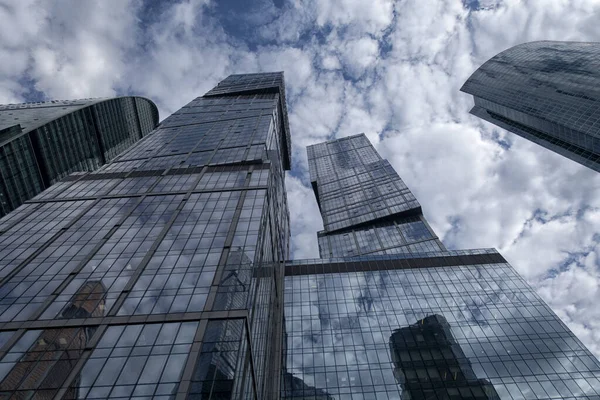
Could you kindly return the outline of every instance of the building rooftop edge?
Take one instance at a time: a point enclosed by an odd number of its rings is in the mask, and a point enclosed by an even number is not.
[[[10,137],[10,138],[0,141],[0,146],[1,146],[15,139],[31,132],[49,123],[64,117],[72,113],[101,103],[106,101],[124,98],[138,98],[147,101],[153,107],[154,113],[153,117],[155,127],[159,126],[159,115],[158,108],[152,100],[144,96],[133,95],[129,96],[124,96],[104,97],[84,99],[74,99],[73,102],[87,101],[82,104],[72,104],[74,105],[56,103],[51,107],[66,107],[65,112],[42,121],[37,124],[33,124],[25,129],[21,129],[19,133]],[[45,102],[21,103],[0,105],[0,112],[11,111],[27,110],[39,108],[46,108],[42,106],[34,107],[1,108],[4,106],[13,105],[19,106],[20,105],[37,104],[41,105],[52,102],[71,101],[69,100],[52,100]],[[0,130],[6,130],[18,125],[20,126],[20,123],[16,123]]]
[[[557,43],[562,44],[566,43],[575,44],[597,44],[596,42],[578,41],[569,41],[547,40],[538,40],[536,41],[531,41],[520,43],[516,45],[510,47],[496,54],[487,60],[476,69],[472,73],[459,90],[464,93],[470,94],[476,97],[480,97],[478,95],[471,92],[468,88],[476,74],[485,69],[487,65],[491,62],[496,61],[496,59],[508,53],[521,47],[537,43]]]
[[[323,258],[298,259],[288,260],[285,261],[285,265],[291,266],[296,265],[334,263],[344,263],[366,261],[405,259],[428,258],[479,255],[496,254],[500,255],[499,251],[494,248],[480,248],[478,249],[450,250],[438,252],[416,253],[401,253],[385,255],[368,255],[345,257]]]

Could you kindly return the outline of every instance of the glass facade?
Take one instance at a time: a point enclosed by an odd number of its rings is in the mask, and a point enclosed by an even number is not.
[[[281,356],[283,261],[289,258],[289,219],[284,180],[289,161],[289,135],[283,93],[283,73],[230,77],[205,96],[194,99],[133,145],[118,140],[120,129],[115,124],[116,103],[108,101],[95,109],[82,109],[82,116],[97,117],[113,152],[105,155],[113,160],[102,167],[88,165],[95,171],[70,174],[0,220],[0,397],[4,398],[136,398],[261,399],[279,391]],[[48,135],[48,147],[67,137]],[[60,122],[62,131],[74,135],[66,122]],[[152,115],[152,109],[147,107],[138,114]],[[73,112],[64,118],[78,123]],[[50,130],[56,121],[41,128]]]
[[[474,96],[475,105],[470,113],[543,146],[590,168],[600,172],[600,115],[597,104],[600,100],[600,91],[596,90],[600,83],[600,43],[541,41],[521,44],[500,53],[485,63],[466,81],[461,90]]]
[[[447,251],[429,226],[416,199],[387,161],[381,158],[363,134],[311,146],[308,150],[311,181],[325,222],[318,236],[321,259],[289,261],[290,226],[284,175],[290,164],[290,137],[286,112],[283,73],[232,75],[202,97],[193,100],[127,149],[112,133],[110,116],[103,119],[107,133],[105,141],[115,144],[110,162],[92,171],[71,173],[0,219],[0,397],[43,399],[371,399],[591,399],[600,397],[600,364],[495,249]]]
[[[502,257],[493,250],[475,252],[448,252],[406,255],[406,259],[395,256],[365,256],[354,259],[305,260],[286,263],[285,314],[287,341],[283,398],[378,399],[595,399],[600,393],[600,364],[597,360]],[[291,383],[291,377],[303,382],[303,386]],[[314,391],[319,391],[328,397],[314,397]]]
[[[324,258],[353,256],[368,254],[420,253],[421,252],[446,250],[422,215],[420,204],[387,160],[382,159],[363,133],[362,134],[313,145],[308,147],[309,172],[312,185],[323,220],[324,230],[318,233],[320,256]]]
[[[158,112],[156,106],[147,99],[139,97],[119,97],[111,99],[93,99],[0,105],[0,217],[9,212],[68,175],[77,171],[93,171],[114,158],[150,132],[158,125]]]
[[[595,399],[600,397],[600,363],[495,249],[447,251],[427,223],[416,200],[387,162],[381,159],[363,134],[308,147],[311,180],[324,221],[325,230],[318,233],[321,259],[287,261],[285,267],[284,292],[284,336],[281,397],[287,399],[409,399],[413,400],[486,399]],[[344,215],[332,220],[331,215]]]

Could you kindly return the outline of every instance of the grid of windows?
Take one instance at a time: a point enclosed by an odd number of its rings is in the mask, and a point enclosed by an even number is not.
[[[96,326],[57,329],[31,330],[24,334],[0,361],[0,395],[7,398],[27,398],[31,397],[46,398],[52,398],[66,381],[72,369],[82,355],[89,340],[96,330]],[[76,384],[69,386],[67,390],[69,398],[78,398],[78,389]]]
[[[99,179],[101,180],[72,182],[62,182],[52,186],[47,196],[45,194],[49,191],[44,191],[37,199],[62,199],[84,197],[96,197],[107,193],[114,185],[114,181],[107,179]],[[53,188],[59,186],[55,189]]]
[[[311,179],[324,221],[325,230],[318,233],[321,260],[299,260],[286,263],[284,297],[285,332],[284,357],[281,374],[281,398],[342,399],[552,399],[596,398],[600,393],[600,364],[503,258],[493,250],[446,251],[425,220],[417,203],[408,217],[379,206],[396,189],[410,193],[385,160],[381,160],[363,134],[311,146],[308,150]],[[350,212],[362,204],[360,211],[366,218],[353,220]],[[342,225],[331,224],[332,211],[341,214]],[[385,176],[389,181],[377,181]],[[366,149],[361,155],[357,149]]]
[[[72,273],[75,266],[84,260],[90,250],[94,248],[110,230],[113,225],[118,221],[127,205],[126,199],[120,199],[114,202],[102,201],[96,204],[85,214],[33,259],[23,268],[16,271],[11,278],[3,283],[0,297],[3,304],[1,308],[0,321],[16,321],[25,320],[32,316],[36,311],[60,285],[67,282]]]
[[[323,220],[324,230],[319,233],[319,250],[322,257],[354,256],[366,254],[418,253],[445,249],[421,215],[421,207],[411,192],[397,174],[388,161],[381,158],[364,134],[361,134],[313,145],[308,147],[309,170],[312,183]]]
[[[353,273],[349,259],[347,273],[327,273],[327,260],[320,261],[324,273],[285,277],[285,316],[288,346],[286,360],[286,368],[305,384],[290,386],[284,396],[291,398],[311,394],[319,390],[334,398],[400,399],[449,398],[512,399],[591,398],[600,394],[600,363],[581,343],[515,271],[506,263],[384,270],[377,270],[378,258],[372,258],[372,271]]]
[[[0,217],[6,214],[20,205],[25,201],[43,190],[43,182],[38,169],[38,164],[35,158],[32,145],[30,138],[25,136],[14,139],[0,146]]]
[[[64,312],[76,298],[87,302],[89,310],[109,313],[117,299],[142,263],[144,257],[155,241],[158,233],[164,228],[168,221],[175,213],[184,196],[174,196],[148,197],[139,201],[129,198],[104,200],[105,204],[98,205],[99,212],[112,208],[116,211],[113,216],[109,213],[101,217],[106,223],[104,229],[100,229],[96,235],[87,234],[85,238],[89,248],[96,244],[92,249],[92,255],[87,255],[88,260],[77,268],[68,272],[69,278],[63,290],[58,292],[54,300],[39,318],[41,319],[64,318],[73,318],[69,315],[65,316]],[[81,289],[91,282],[99,282],[98,290],[81,293]],[[81,223],[82,228],[87,228],[87,224]],[[113,233],[107,238],[107,231]]]
[[[213,398],[217,399],[226,398],[244,398],[243,379],[236,379],[236,373],[245,361],[243,357],[239,357],[241,349],[246,349],[245,330],[243,319],[229,320],[210,321],[207,326],[197,367],[194,373],[189,393],[191,398]]]
[[[383,222],[370,224],[365,227],[351,228],[340,233],[331,233],[321,232],[318,237],[321,255],[327,258],[332,257],[348,257],[364,254],[420,253],[444,250],[443,246],[421,217],[409,217],[395,220],[391,222]]]
[[[204,307],[226,237],[233,219],[233,215],[241,192],[216,192],[218,193],[195,194],[190,197],[172,225],[125,301],[119,313],[124,315],[157,313],[202,311]]]
[[[77,383],[79,398],[109,399],[120,398],[143,398],[170,399],[175,394],[198,326],[197,322],[175,323],[114,326],[108,328],[83,368]]]
[[[273,304],[281,299],[281,288],[275,285],[276,274],[262,272],[261,264],[276,262],[281,272],[289,250],[289,215],[285,193],[285,166],[289,161],[282,129],[287,126],[281,111],[283,76],[278,74],[277,84],[260,93],[242,93],[197,98],[148,134],[143,131],[150,126],[133,115],[154,117],[152,109],[135,100],[106,101],[102,105],[40,129],[61,129],[61,134],[47,138],[48,148],[62,143],[70,151],[95,151],[80,140],[93,121],[107,133],[98,140],[112,149],[102,156],[116,159],[94,172],[74,173],[0,220],[0,397],[31,398],[173,398],[177,397],[226,398],[260,398],[278,391],[280,357],[272,356],[272,327],[282,321]],[[98,168],[100,156],[83,158],[87,169]],[[59,156],[51,161],[58,171],[70,171]],[[121,141],[120,133],[135,135]]]
[[[27,203],[14,210],[6,216],[0,219],[0,232],[4,233],[14,225],[28,215],[33,211],[41,205],[37,204],[29,204]]]
[[[120,97],[112,99],[90,99],[77,101],[34,103],[0,106],[0,129],[5,140],[0,140],[0,193],[0,217],[22,204],[71,173],[78,171],[92,171],[111,160],[153,129],[158,123],[158,113],[155,105],[146,99],[131,97]]]
[[[30,211],[16,223],[6,230],[0,236],[0,277],[4,278],[20,266],[27,258],[46,245],[51,239],[55,235],[81,213],[83,208],[92,202],[78,201],[70,202],[47,203],[35,208],[24,204],[22,211]]]
[[[291,164],[291,142],[286,100],[285,91],[284,76],[282,72],[275,73],[245,74],[235,75],[231,75],[221,82],[214,88],[205,95],[209,98],[216,96],[223,96],[220,100],[222,101],[234,94],[243,93],[257,93],[255,98],[265,100],[271,97],[272,93],[276,93],[277,103],[277,112],[279,115],[278,129],[281,137],[279,149],[282,154],[282,163],[285,169],[289,169]]]
[[[387,161],[383,160],[363,166],[344,170],[343,175],[338,170],[336,180],[330,182],[324,178],[317,181],[317,185],[320,206],[325,228],[329,231],[333,231],[402,213],[417,211],[420,206],[412,194],[397,175]]]

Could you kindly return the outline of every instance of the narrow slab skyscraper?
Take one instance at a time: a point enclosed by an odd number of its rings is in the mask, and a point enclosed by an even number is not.
[[[543,41],[521,44],[505,50],[492,58],[475,71],[462,87],[462,91],[473,95],[475,104],[470,113],[594,170],[600,172],[600,86],[600,43]]]
[[[319,235],[320,256],[324,258],[349,256],[438,251],[445,249],[422,215],[421,206],[387,160],[382,159],[364,135],[356,135],[333,141],[326,142],[308,147],[309,170],[311,181],[323,219],[324,229]]]

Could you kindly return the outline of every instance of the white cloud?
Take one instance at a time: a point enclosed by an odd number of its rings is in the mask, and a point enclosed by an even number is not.
[[[266,47],[259,50],[258,59],[261,70],[268,71],[284,71],[286,82],[286,94],[288,91],[292,100],[296,94],[303,89],[307,83],[311,80],[313,72],[313,55],[296,48],[278,48]]]
[[[323,69],[329,70],[333,70],[340,69],[341,65],[338,57],[334,55],[330,54],[328,54],[321,59],[321,65]]]
[[[135,45],[137,23],[132,4],[122,1],[109,1],[90,4],[75,1],[70,4],[62,3],[41,3],[40,7],[46,7],[47,17],[37,33],[26,45],[30,50],[31,63],[28,71],[32,79],[36,80],[36,89],[42,91],[52,98],[76,98],[114,95],[126,62],[127,54]]]
[[[598,270],[598,257],[600,246],[596,246],[587,256],[580,256],[564,270],[554,277],[543,280],[536,285],[539,293],[569,327],[590,349],[596,355],[600,354],[600,310],[597,306],[597,300],[600,295],[599,287],[600,277]]]
[[[379,51],[379,45],[377,41],[369,37],[361,37],[363,38],[347,41],[349,42],[343,44],[341,54],[344,66],[347,72],[356,79],[361,77],[368,69],[372,68],[377,60]]]
[[[350,25],[361,31],[367,32],[376,35],[380,35],[383,30],[392,22],[394,2],[391,0],[375,0],[367,2],[359,0],[314,0],[313,3],[316,8],[316,24],[321,25],[330,24],[335,26],[342,25]]]

